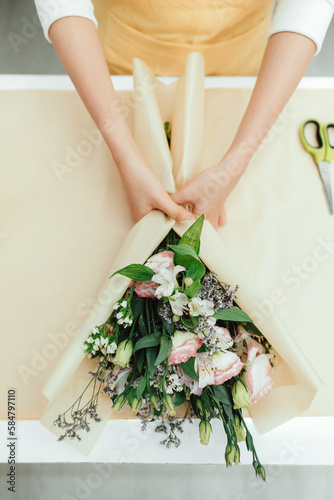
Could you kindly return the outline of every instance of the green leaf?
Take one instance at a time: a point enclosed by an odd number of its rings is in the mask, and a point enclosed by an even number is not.
[[[217,386],[212,386],[212,389],[214,394],[220,402],[224,404],[225,405],[232,407],[233,403],[232,398],[230,392],[225,385],[215,385]]]
[[[135,364],[139,372],[141,372],[143,367],[144,361],[144,351],[140,351],[138,354],[137,356],[136,354]]]
[[[144,391],[146,386],[146,378],[145,376],[141,378],[138,384],[136,392],[136,396],[138,400],[142,397]]]
[[[160,344],[160,348],[159,353],[155,361],[155,366],[157,366],[164,362],[168,357],[172,349],[172,342],[171,338],[166,336],[162,336],[161,339]]]
[[[158,353],[158,349],[155,347],[150,347],[145,350],[147,362],[147,366],[149,371],[149,375],[152,377],[154,376],[156,369],[156,367],[154,363]]]
[[[185,232],[181,238],[179,244],[186,244],[192,247],[195,251],[197,255],[199,254],[200,246],[200,239],[203,225],[204,221],[204,214],[202,214]]]
[[[249,322],[253,323],[253,320],[242,310],[238,308],[231,308],[229,309],[221,309],[217,311],[216,312],[213,316],[214,318],[227,321],[244,322]]]
[[[147,335],[138,340],[134,347],[134,351],[132,352],[135,352],[141,349],[146,348],[158,346],[160,343],[161,336],[161,332],[156,331],[150,335]]]
[[[142,335],[143,336],[147,336],[148,334],[148,332],[145,323],[144,319],[143,314],[141,314],[138,321],[138,324],[140,332]]]
[[[185,401],[186,400],[186,396],[184,392],[184,391],[180,392],[177,392],[175,393],[174,404],[175,407],[182,405]]]
[[[131,264],[119,270],[112,274],[109,278],[117,274],[120,274],[129,278],[135,281],[140,282],[150,281],[154,274],[154,271],[147,266],[139,264]]]
[[[196,381],[198,381],[198,377],[195,370],[194,365],[195,361],[195,357],[192,357],[188,359],[187,362],[179,364],[180,368],[191,378]]]
[[[232,420],[234,423],[234,416],[232,408],[230,405],[227,405],[223,403],[222,402],[223,408],[225,412],[231,421]]]
[[[197,327],[199,322],[199,318],[194,316],[195,317],[191,317],[191,321],[190,321],[183,316],[181,318],[181,322],[189,329],[192,331]]]
[[[247,431],[246,438],[246,443],[247,449],[248,451],[252,451],[254,447],[252,435],[248,432]]]
[[[197,254],[192,247],[186,244],[180,244],[180,243],[177,245],[168,245],[168,247],[172,249],[176,254],[184,256],[190,256],[195,259],[198,260],[199,260],[199,258]]]
[[[133,319],[136,320],[141,313],[142,313],[144,304],[144,300],[141,296],[140,298],[136,293],[134,293],[131,299],[131,308],[133,316]]]
[[[206,270],[205,266],[202,262],[198,260],[192,259],[187,269],[186,277],[192,278],[194,281],[199,280],[204,276]]]
[[[256,327],[254,323],[247,323],[247,325],[245,325],[245,329],[250,333],[263,337],[263,335],[261,331]]]
[[[132,387],[128,393],[127,396],[127,400],[129,405],[131,406],[133,401],[136,396],[136,388],[134,388]]]
[[[195,280],[188,289],[184,290],[184,292],[187,296],[191,298],[196,296],[201,287],[201,285],[200,280]]]

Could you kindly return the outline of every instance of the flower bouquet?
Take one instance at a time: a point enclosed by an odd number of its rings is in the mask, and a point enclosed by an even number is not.
[[[265,471],[258,458],[251,435],[243,418],[242,409],[255,403],[269,392],[274,382],[270,375],[273,356],[270,345],[246,313],[239,308],[235,302],[237,290],[217,279],[217,275],[209,270],[199,258],[200,240],[204,216],[200,216],[180,238],[172,229],[144,265],[131,264],[115,272],[133,280],[123,297],[114,304],[112,312],[106,322],[95,327],[82,346],[87,356],[96,360],[96,372],[90,372],[91,378],[84,391],[69,409],[58,416],[54,423],[65,431],[59,438],[82,439],[77,431],[90,429],[89,420],[100,421],[97,411],[100,392],[110,397],[113,410],[118,411],[126,402],[141,419],[144,430],[148,421],[158,421],[157,431],[167,432],[168,421],[170,433],[162,443],[168,446],[181,444],[176,431],[182,432],[182,419],[197,417],[199,421],[199,436],[202,444],[208,444],[211,432],[211,419],[220,418],[227,436],[225,459],[227,467],[239,463],[240,453],[238,442],[245,440],[247,448],[253,454],[253,466],[257,475],[265,479]],[[179,413],[183,418],[176,418],[176,407]]]

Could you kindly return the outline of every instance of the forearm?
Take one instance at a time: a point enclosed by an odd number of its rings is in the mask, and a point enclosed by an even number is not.
[[[281,32],[270,37],[257,80],[249,103],[233,142],[225,157],[235,159],[239,164],[241,170],[245,169],[260,144],[276,120],[291,96],[310,63],[315,53],[316,47],[313,41],[306,37],[295,33]]]
[[[90,20],[80,17],[72,17],[60,18],[52,24],[49,31],[49,37],[67,73],[70,77],[88,111],[102,134],[123,177],[131,174],[130,170],[136,166],[145,164],[143,160],[128,127],[111,81],[107,65],[95,26]]]

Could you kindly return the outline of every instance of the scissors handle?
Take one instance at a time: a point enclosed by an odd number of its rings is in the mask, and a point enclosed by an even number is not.
[[[327,149],[327,128],[325,133],[325,128],[318,120],[314,119],[310,119],[303,122],[301,126],[300,131],[301,140],[306,151],[312,155],[317,165],[320,161],[324,161],[326,159]],[[307,140],[305,134],[305,127],[311,123],[316,125],[316,137],[318,146],[312,146]],[[334,147],[333,152],[334,154]]]
[[[323,124],[324,135],[325,133],[327,144],[327,148],[326,159],[330,164],[334,159],[334,123],[328,123],[324,125]],[[331,130],[332,134],[331,136],[330,132]]]

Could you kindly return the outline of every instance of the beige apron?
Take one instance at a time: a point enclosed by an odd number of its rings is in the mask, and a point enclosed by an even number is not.
[[[144,60],[152,73],[163,75],[180,75],[184,73],[186,55],[192,52],[200,52],[205,58],[206,75],[257,75],[260,66],[266,43],[274,1],[268,0],[93,0],[96,15],[99,25],[99,34],[111,74],[132,74],[134,56]]]

